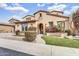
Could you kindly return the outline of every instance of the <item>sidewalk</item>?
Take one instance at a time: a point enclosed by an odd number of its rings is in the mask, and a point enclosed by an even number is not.
[[[4,39],[0,38],[0,47],[2,47],[14,50],[22,52],[29,54],[35,55],[38,56],[79,56],[79,49],[73,48],[62,47],[58,46],[54,46],[42,44],[34,43],[21,41],[14,40]]]
[[[50,57],[51,53],[50,55],[51,51],[51,47],[46,45],[34,43],[21,41],[13,40],[8,39],[4,39],[0,38],[0,47],[2,47],[14,50],[22,52],[33,55],[39,55],[40,56],[45,55],[49,55]]]

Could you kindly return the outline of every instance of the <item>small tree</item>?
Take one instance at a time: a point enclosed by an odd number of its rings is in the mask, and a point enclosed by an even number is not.
[[[79,33],[79,9],[77,9],[77,11],[72,14],[72,21],[74,25],[77,32]]]
[[[31,42],[35,40],[36,38],[36,32],[34,31],[26,31],[25,34],[25,38],[22,39],[25,41],[27,41]]]

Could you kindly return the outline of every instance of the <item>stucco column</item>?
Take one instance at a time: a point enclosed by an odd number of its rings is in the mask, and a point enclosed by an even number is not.
[[[36,28],[36,33],[39,34],[38,28],[38,24]]]
[[[45,35],[45,24],[43,24],[43,32]]]
[[[39,34],[38,27],[37,21],[36,23],[36,33]]]

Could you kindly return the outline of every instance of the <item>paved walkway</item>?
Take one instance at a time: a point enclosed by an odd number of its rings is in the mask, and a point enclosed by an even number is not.
[[[45,44],[45,42],[41,37],[44,35],[42,34],[38,34],[34,42],[37,43],[41,44]]]

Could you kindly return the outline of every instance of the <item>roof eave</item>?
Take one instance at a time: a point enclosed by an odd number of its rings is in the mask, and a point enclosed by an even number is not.
[[[70,18],[67,16],[58,15],[52,14],[48,14],[46,15],[56,16],[66,18]]]

